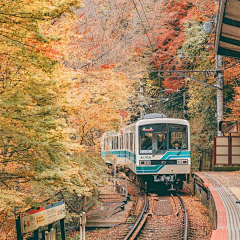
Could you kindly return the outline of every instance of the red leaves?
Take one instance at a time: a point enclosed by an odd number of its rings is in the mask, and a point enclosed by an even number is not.
[[[129,113],[124,110],[119,110],[119,114],[124,118],[127,118],[129,114],[127,114]]]
[[[161,26],[161,28],[158,28],[158,36],[156,39],[156,51],[152,57],[152,61],[155,68],[163,70],[172,70],[184,68],[181,63],[178,62],[178,58],[177,53],[182,46],[185,41],[185,28],[184,24],[190,20],[201,20],[207,16],[214,14],[215,9],[215,5],[210,2],[212,1],[203,2],[196,0],[191,2],[186,0],[178,1],[180,0],[171,0],[164,3],[163,12],[163,16]],[[163,76],[165,76],[163,83],[163,88],[178,89],[184,86],[183,80],[173,73],[167,73],[162,73]],[[210,57],[215,61],[215,56]],[[204,12],[204,15],[200,12]]]
[[[42,42],[36,39],[36,37],[32,36],[32,38],[28,38],[26,41],[27,44],[30,50],[37,53],[41,53],[46,57],[50,58],[52,60],[56,60],[59,56],[63,55],[62,54],[58,49],[57,47],[61,45],[61,41],[48,43]]]
[[[115,64],[104,64],[99,67],[101,70],[112,69],[114,68]]]

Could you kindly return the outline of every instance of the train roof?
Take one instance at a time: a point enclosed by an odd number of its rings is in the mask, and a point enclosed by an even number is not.
[[[146,119],[161,118],[167,118],[167,115],[165,115],[161,113],[150,113],[152,114],[148,114],[141,117],[140,120],[142,119]]]
[[[174,118],[168,118],[166,115],[157,113],[151,113],[153,114],[149,114],[145,115],[141,118],[135,122],[129,124],[122,127],[121,127],[119,132],[113,131],[104,132],[103,137],[108,136],[113,136],[121,134],[123,134],[126,130],[131,128],[135,126],[140,126],[146,124],[162,123],[179,124],[188,125],[189,127],[189,123],[188,121],[184,119]]]
[[[136,125],[139,126],[146,124],[162,123],[179,124],[188,125],[189,127],[189,123],[188,121],[184,119],[173,118],[161,117],[163,118],[156,117],[158,118],[144,118],[140,119],[135,122],[128,125],[123,128],[127,128],[128,129]]]

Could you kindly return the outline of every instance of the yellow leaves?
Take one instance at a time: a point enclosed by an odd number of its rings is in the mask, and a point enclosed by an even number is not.
[[[98,145],[100,143],[97,139],[100,133],[114,128],[121,123],[121,116],[119,110],[126,109],[128,104],[127,100],[130,94],[129,91],[129,80],[123,74],[119,74],[113,71],[113,69],[105,69],[103,70],[93,70],[86,72],[81,72],[77,79],[74,80],[74,86],[68,91],[67,95],[69,104],[68,107],[69,119],[73,127],[76,131],[75,132],[78,144],[82,146],[84,144],[90,146]],[[86,150],[78,148],[78,150],[83,152]]]
[[[4,209],[2,208],[6,207],[6,204],[23,204],[23,198],[25,195],[24,193],[20,193],[19,191],[12,190],[0,189],[0,209]]]

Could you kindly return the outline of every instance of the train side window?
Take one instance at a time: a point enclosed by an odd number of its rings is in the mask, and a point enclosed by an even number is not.
[[[135,143],[135,134],[133,134],[133,152],[135,153],[136,148]]]
[[[113,148],[113,138],[111,136],[109,139],[109,147],[111,151]]]
[[[118,136],[115,136],[115,149],[118,149]]]
[[[133,133],[131,133],[129,134],[130,138],[130,149],[128,150],[133,151]]]
[[[125,148],[123,146],[123,135],[121,135],[120,138],[120,149],[121,149]]]
[[[122,148],[120,149],[124,149],[124,135],[122,135],[121,138],[121,146]]]
[[[124,134],[124,148],[126,151],[127,147],[127,134]]]
[[[120,136],[118,137],[119,141],[119,148],[121,151],[122,147],[121,142],[122,136]]]

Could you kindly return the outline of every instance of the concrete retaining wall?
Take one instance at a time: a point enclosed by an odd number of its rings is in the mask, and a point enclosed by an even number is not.
[[[217,212],[215,202],[211,193],[205,185],[201,178],[196,175],[194,175],[194,193],[199,199],[207,208],[209,213],[209,219],[211,226],[212,229],[215,230],[217,229]]]

